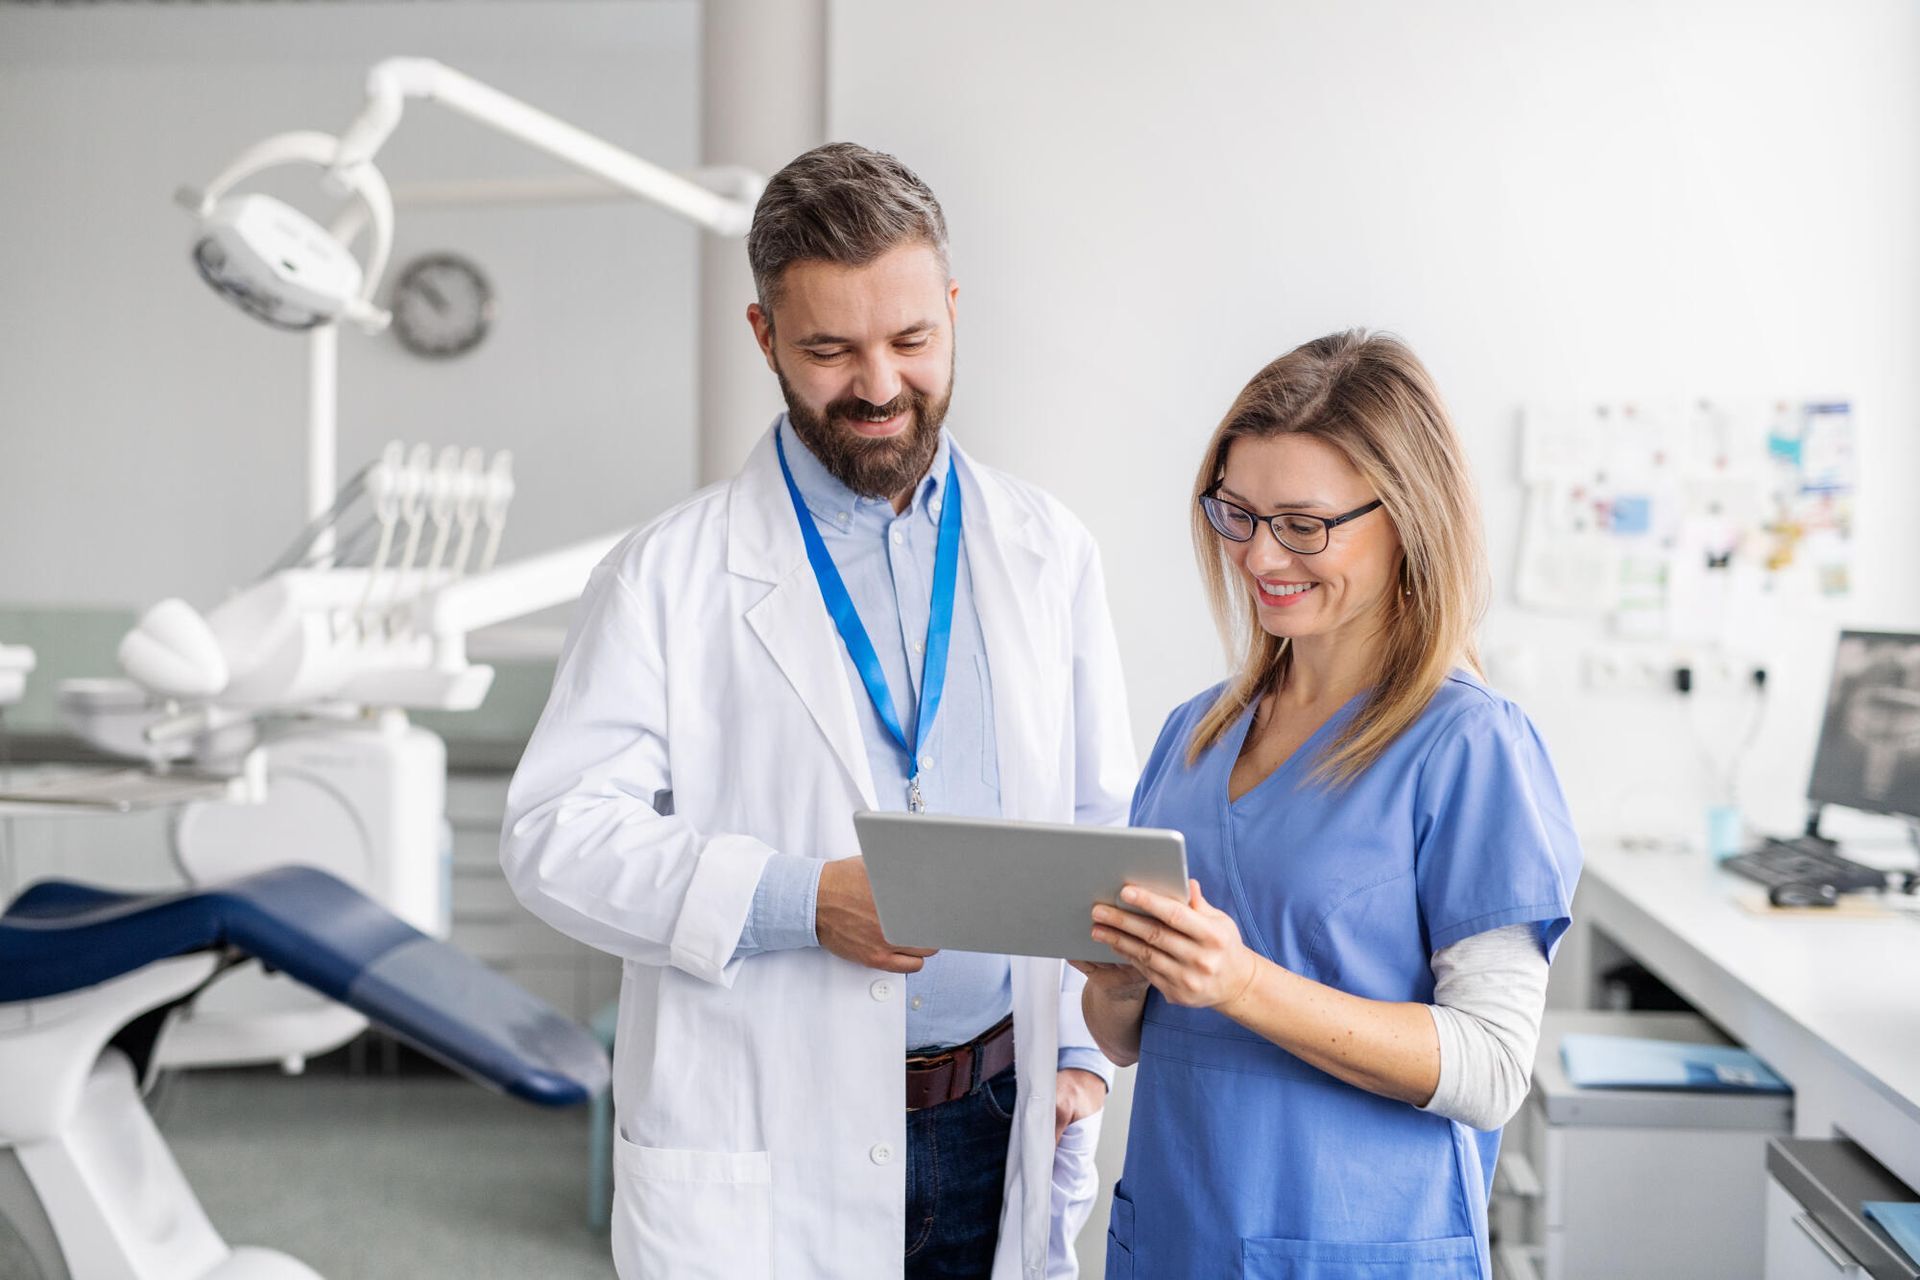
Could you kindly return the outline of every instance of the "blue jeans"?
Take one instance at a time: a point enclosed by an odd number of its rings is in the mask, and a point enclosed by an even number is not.
[[[1008,1068],[964,1097],[908,1114],[905,1280],[955,1280],[987,1277],[991,1271],[997,1236],[1017,1086],[1014,1067]]]

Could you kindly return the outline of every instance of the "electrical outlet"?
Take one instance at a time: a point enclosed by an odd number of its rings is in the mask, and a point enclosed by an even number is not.
[[[1612,694],[1646,695],[1673,693],[1675,664],[1670,655],[1662,649],[1628,645],[1595,645],[1583,652],[1581,666],[1582,683],[1589,692]]]
[[[1590,649],[1582,657],[1582,681],[1585,688],[1594,692],[1610,692],[1618,690],[1622,683],[1622,662],[1619,655],[1608,649]]]

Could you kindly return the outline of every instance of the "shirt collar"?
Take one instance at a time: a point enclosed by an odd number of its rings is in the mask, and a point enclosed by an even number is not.
[[[809,511],[824,525],[844,531],[858,527],[887,527],[897,518],[916,515],[936,524],[952,452],[949,433],[943,426],[938,447],[927,473],[916,486],[908,508],[896,518],[889,500],[856,494],[828,471],[791,427],[788,415],[783,413],[778,424],[792,476]]]

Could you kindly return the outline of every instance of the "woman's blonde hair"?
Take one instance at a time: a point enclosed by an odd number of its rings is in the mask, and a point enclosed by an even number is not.
[[[1315,762],[1312,778],[1342,786],[1366,770],[1421,713],[1452,670],[1462,663],[1479,672],[1473,635],[1486,606],[1488,574],[1477,495],[1459,437],[1431,377],[1409,347],[1392,336],[1353,330],[1308,342],[1267,365],[1243,389],[1210,439],[1194,484],[1192,527],[1194,547],[1217,626],[1238,672],[1195,730],[1188,754],[1190,764],[1219,739],[1257,697],[1280,687],[1291,665],[1290,642],[1264,631],[1224,544],[1207,520],[1198,500],[1221,479],[1233,442],[1300,433],[1334,446],[1370,484],[1401,538],[1398,590],[1388,601],[1378,679],[1355,715]]]

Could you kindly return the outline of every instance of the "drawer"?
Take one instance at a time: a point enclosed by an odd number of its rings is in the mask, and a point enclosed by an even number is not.
[[[1851,1256],[1777,1181],[1769,1180],[1766,1213],[1765,1280],[1851,1280],[1867,1277],[1868,1273]]]
[[[1859,1210],[1865,1201],[1913,1202],[1920,1197],[1858,1146],[1847,1139],[1781,1138],[1770,1141],[1767,1151],[1766,1280],[1799,1280],[1803,1277],[1871,1276],[1878,1280],[1920,1280],[1920,1268],[1877,1227],[1867,1222]]]

